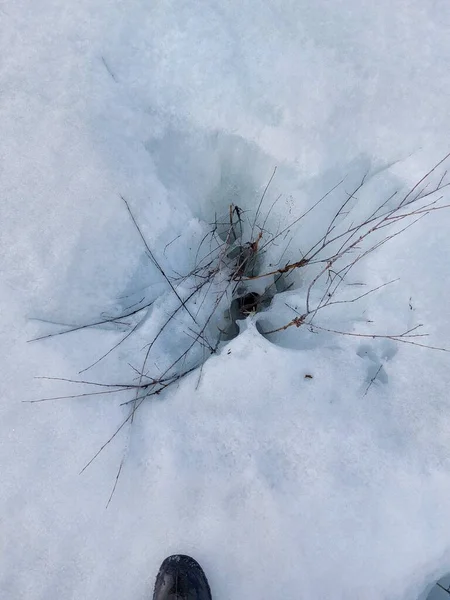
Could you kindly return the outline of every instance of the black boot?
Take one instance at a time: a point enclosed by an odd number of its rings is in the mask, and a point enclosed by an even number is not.
[[[174,555],[165,559],[161,566],[156,579],[153,597],[153,600],[212,600],[210,589],[207,579],[201,567],[193,558],[183,555]]]

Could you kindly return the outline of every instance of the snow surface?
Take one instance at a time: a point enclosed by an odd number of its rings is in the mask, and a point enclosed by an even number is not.
[[[174,296],[149,260],[120,195],[127,199],[151,249],[170,274],[192,268],[198,245],[213,219],[232,201],[251,211],[275,168],[279,166],[265,208],[283,193],[267,224],[274,230],[286,226],[345,175],[355,181],[368,170],[373,176],[360,202],[372,208],[393,188],[407,189],[449,151],[448,73],[450,6],[445,0],[369,1],[166,0],[159,2],[17,0],[0,4],[0,257],[0,313],[2,373],[0,380],[1,547],[0,589],[2,598],[148,599],[159,564],[171,552],[191,553],[205,567],[216,599],[424,599],[436,581],[450,572],[450,355],[403,344],[290,330],[269,340],[258,333],[255,317],[241,323],[241,333],[177,386],[141,406],[131,427],[125,427],[81,476],[80,471],[128,415],[123,398],[106,395],[24,405],[23,401],[87,391],[66,383],[33,378],[37,375],[73,378],[119,341],[123,333],[111,327],[85,330],[29,344],[26,340],[56,330],[47,322],[80,324],[119,311],[142,296],[156,300],[135,336],[88,373],[91,380],[127,382],[135,375],[127,364],[140,365],[143,346],[173,306]],[[444,211],[431,215],[368,257],[353,275],[373,288],[400,276],[401,281],[354,304],[346,304],[321,323],[325,326],[361,332],[368,317],[380,332],[398,332],[423,322],[434,346],[450,346],[448,255],[450,214]],[[185,342],[189,319],[181,314],[158,343],[155,369],[164,369]],[[338,205],[339,197],[321,205],[305,227],[294,230],[290,258],[317,236]],[[285,297],[279,295],[260,323],[280,327],[286,320]],[[104,510],[123,457],[123,468],[110,506]],[[304,301],[300,280],[289,301]],[[381,366],[380,375],[367,392],[367,385]],[[436,587],[429,598],[446,597]]]

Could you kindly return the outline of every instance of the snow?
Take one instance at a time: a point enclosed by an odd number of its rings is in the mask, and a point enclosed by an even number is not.
[[[450,413],[448,353],[387,341],[294,329],[264,337],[259,331],[282,326],[295,315],[286,305],[304,306],[304,276],[296,273],[292,290],[276,295],[269,310],[239,322],[240,331],[200,368],[140,406],[134,417],[80,476],[80,472],[129,414],[127,394],[109,394],[29,404],[24,401],[89,392],[90,388],[34,376],[74,378],[121,340],[128,329],[108,325],[26,343],[32,338],[60,330],[62,324],[81,324],[121,312],[139,300],[154,301],[134,335],[80,377],[108,383],[132,380],[143,361],[143,348],[177,305],[177,299],[151,260],[125,206],[125,198],[153,254],[170,276],[192,270],[200,242],[232,201],[252,215],[276,166],[277,171],[263,204],[261,221],[281,193],[266,222],[269,232],[284,228],[345,176],[345,184],[294,229],[285,256],[293,260],[320,237],[345,196],[367,171],[369,180],[355,203],[352,217],[368,213],[395,190],[408,190],[448,152],[448,34],[450,5],[442,0],[400,2],[275,0],[270,2],[198,0],[69,2],[19,0],[0,4],[0,217],[0,317],[2,373],[0,380],[1,550],[0,589],[4,598],[149,598],[159,564],[172,552],[190,553],[204,566],[216,599],[351,598],[403,600],[447,597],[434,583],[450,572]],[[400,333],[423,322],[432,346],[450,347],[448,262],[450,214],[444,210],[430,215],[359,263],[350,277],[373,288],[399,277],[399,281],[355,303],[337,306],[319,320],[323,327],[349,332]],[[190,342],[191,316],[180,310],[153,348],[151,368],[164,371]],[[195,307],[201,321],[211,312],[219,288],[210,288]],[[278,261],[290,237],[265,256],[267,264]],[[225,295],[208,332],[216,331],[229,298]],[[192,278],[176,289],[184,299],[189,293]],[[105,511],[122,459],[123,465],[112,500]],[[208,354],[199,351],[186,367]]]

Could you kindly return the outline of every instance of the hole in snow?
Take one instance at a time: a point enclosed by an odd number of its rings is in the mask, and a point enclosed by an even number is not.
[[[450,574],[449,574],[439,580],[431,589],[424,592],[417,600],[450,600]]]

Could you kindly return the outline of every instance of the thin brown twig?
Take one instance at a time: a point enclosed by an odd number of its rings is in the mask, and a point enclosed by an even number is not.
[[[113,323],[120,319],[126,318],[130,316],[134,315],[151,306],[155,302],[153,300],[146,305],[126,314],[122,315],[112,318],[103,319],[103,320],[88,324],[84,324],[79,326],[70,326],[70,328],[66,330],[44,335],[28,340],[28,342],[40,341],[41,340],[73,332],[88,328],[93,327],[99,326],[108,323]]]
[[[150,248],[132,212],[126,199],[121,195],[121,197],[124,202],[132,220],[145,246],[149,256],[153,263],[167,282],[181,304],[192,319],[197,324],[195,317],[191,314],[185,303],[181,298],[167,275],[157,260]]]
[[[417,346],[429,349],[446,352],[450,352],[450,349],[428,345],[413,341],[409,339],[405,339],[403,338],[416,337],[421,337],[420,335],[414,336],[410,336],[403,334],[394,335],[384,334],[366,334],[350,332],[347,332],[331,329],[326,328],[312,324],[306,324],[315,329],[316,329],[336,334],[348,336],[364,338],[381,339],[390,339],[399,342]]]
[[[254,230],[261,206],[263,202],[267,192],[275,175],[277,170],[277,166],[275,166],[272,174],[264,190],[257,208],[250,235],[250,240],[253,240],[253,236]]]

